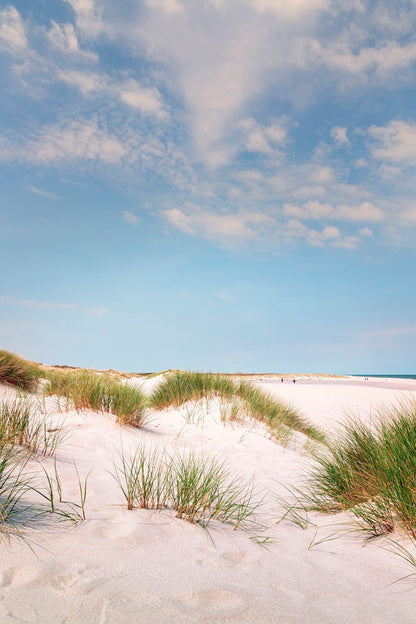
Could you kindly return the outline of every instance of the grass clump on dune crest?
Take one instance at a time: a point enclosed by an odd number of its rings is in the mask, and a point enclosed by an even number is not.
[[[235,386],[232,380],[218,374],[194,372],[181,372],[179,371],[167,376],[163,382],[157,387],[150,398],[149,405],[156,409],[164,409],[172,406],[179,407],[189,400],[198,400],[212,396],[218,396],[231,398],[235,392]]]
[[[198,524],[206,528],[213,519],[232,524],[235,529],[252,516],[258,505],[254,500],[253,486],[236,479],[232,480],[224,463],[214,458],[205,458],[191,453],[187,455],[177,453],[172,455],[165,451],[154,449],[146,449],[142,444],[129,456],[123,450],[120,454],[121,465],[115,466],[114,476],[121,489],[129,510],[136,508],[142,508],[158,510],[169,509],[176,511],[176,517]]]
[[[299,413],[296,409],[273,397],[259,388],[248,382],[241,382],[238,386],[236,393],[245,403],[251,417],[264,422],[268,425],[272,433],[279,437],[279,431],[283,434],[285,429],[299,431],[310,438],[319,442],[325,442],[325,436],[317,427],[310,423],[303,417]]]
[[[319,442],[325,442],[325,436],[318,428],[308,422],[293,408],[274,398],[249,382],[235,382],[230,378],[219,374],[190,372],[176,372],[167,377],[155,390],[149,400],[150,406],[156,409],[164,409],[170,406],[179,407],[189,400],[207,399],[218,396],[230,401],[236,398],[242,402],[245,409],[251,417],[267,424],[273,436],[282,441],[286,441],[294,430],[298,431]]]
[[[360,527],[371,537],[376,537],[390,533],[398,527],[414,540],[416,539],[416,401],[401,402],[398,406],[380,411],[372,428],[355,419],[346,426],[339,440],[331,444],[327,453],[317,456],[317,466],[310,481],[308,496],[312,508],[323,512],[349,511],[358,519]]]
[[[17,387],[25,391],[35,391],[37,388],[38,382],[41,375],[40,371],[36,366],[17,356],[5,350],[0,350],[0,383],[7,383]]]
[[[108,374],[101,374],[85,370],[66,373],[62,372],[56,372],[48,374],[48,382],[44,390],[46,395],[55,395],[69,399],[77,410],[89,409],[116,414],[118,422],[138,427],[142,427],[144,423],[144,412],[146,400],[140,389],[125,384],[118,379]]]

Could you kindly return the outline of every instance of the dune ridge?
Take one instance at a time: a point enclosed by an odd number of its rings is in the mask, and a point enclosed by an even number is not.
[[[118,424],[114,415],[104,411],[68,409],[52,395],[41,400],[49,419],[65,429],[68,435],[52,456],[32,463],[32,469],[40,475],[44,467],[51,475],[56,461],[66,499],[79,503],[79,483],[89,474],[85,507],[86,520],[77,524],[50,521],[32,522],[23,529],[26,541],[13,537],[0,540],[1,621],[7,624],[14,622],[78,623],[189,622],[262,622],[384,623],[413,621],[414,594],[389,584],[410,571],[398,556],[373,545],[363,549],[361,540],[349,532],[332,541],[322,539],[335,530],[327,524],[346,522],[345,513],[333,518],[311,512],[306,531],[287,517],[282,521],[282,499],[288,499],[288,489],[301,486],[311,462],[310,440],[299,431],[285,447],[273,440],[265,424],[246,417],[232,420],[223,417],[224,406],[217,397],[159,411],[149,410],[144,426],[140,429]],[[113,472],[121,449],[131,452],[140,444],[170,452],[192,453],[225,461],[230,474],[252,482],[261,503],[247,528],[234,531],[230,524],[213,521],[207,530],[178,518],[173,510],[127,509]],[[368,423],[377,406],[416,396],[416,381],[378,380],[376,385],[359,378],[300,378],[296,380],[257,376],[254,385],[299,410],[311,422],[329,435],[335,435],[349,410]],[[130,377],[124,382],[149,395],[165,377]],[[0,384],[0,399],[15,396],[17,390]]]

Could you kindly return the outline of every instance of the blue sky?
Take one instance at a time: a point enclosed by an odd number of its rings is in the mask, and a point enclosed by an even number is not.
[[[0,6],[0,255],[0,346],[41,362],[150,372],[170,368],[252,372],[415,373],[416,331],[415,247],[416,205],[416,0],[171,0],[39,0],[35,4],[22,0]]]

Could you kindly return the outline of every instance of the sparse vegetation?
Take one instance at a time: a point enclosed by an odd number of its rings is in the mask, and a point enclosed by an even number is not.
[[[65,434],[60,427],[52,427],[46,418],[40,416],[37,412],[36,405],[31,397],[16,397],[12,399],[3,400],[0,404],[0,439],[3,445],[24,447],[31,453],[40,453],[44,456],[53,455],[57,448],[64,438]]]
[[[118,379],[110,375],[81,370],[74,372],[53,372],[48,375],[48,382],[44,391],[46,395],[55,395],[69,399],[76,410],[89,409],[102,411],[115,414],[119,422],[137,427],[142,427],[144,423],[144,412],[146,400],[140,389],[123,383]]]
[[[45,513],[52,514],[57,517],[59,521],[70,521],[74,523],[78,523],[86,520],[86,510],[87,488],[88,480],[91,470],[89,471],[84,480],[81,480],[77,466],[74,461],[74,468],[76,473],[80,499],[79,503],[63,500],[62,487],[62,483],[57,468],[55,460],[54,469],[55,478],[50,476],[43,466],[45,478],[45,487],[32,488],[33,491],[47,501],[47,507]]]
[[[133,454],[128,456],[122,449],[120,456],[120,464],[115,466],[114,476],[119,484],[129,510],[136,507],[159,510],[164,509],[176,510],[176,516],[192,523],[198,523],[206,529],[212,519],[233,524],[235,529],[252,516],[257,506],[252,485],[231,479],[224,463],[214,458],[203,458],[192,453],[188,455],[176,454],[170,455],[165,451],[160,451],[139,446]]]
[[[269,394],[256,387],[251,383],[242,381],[238,386],[236,391],[236,395],[243,400],[251,417],[266,423],[269,427],[273,435],[280,439],[285,439],[292,430],[298,431],[304,434],[310,438],[319,442],[325,442],[325,436],[316,426],[310,423],[294,408],[276,399]]]
[[[372,428],[355,419],[347,424],[339,440],[331,444],[326,453],[317,455],[317,467],[311,479],[308,494],[309,506],[314,509],[326,512],[350,511],[356,519],[360,528],[371,538],[388,534],[397,528],[405,532],[412,540],[416,539],[416,403],[408,401],[389,409],[385,409],[378,413]]]
[[[172,406],[179,407],[189,400],[198,400],[209,397],[218,396],[230,398],[235,394],[235,385],[232,380],[219,374],[192,372],[182,372],[178,371],[168,375],[162,383],[156,388],[149,401],[150,406],[159,410]]]
[[[267,424],[273,436],[284,442],[288,440],[293,430],[298,431],[319,442],[325,442],[325,436],[317,427],[309,423],[296,410],[257,388],[251,383],[243,381],[235,382],[230,378],[218,374],[185,372],[176,372],[169,375],[165,379],[155,390],[149,401],[150,406],[156,409],[164,409],[170,406],[178,407],[190,400],[199,400],[219,397],[223,400],[233,401],[236,407],[235,399],[240,400],[243,404],[249,416]],[[222,413],[226,413],[223,408]]]
[[[73,519],[75,508],[80,506],[69,503],[71,514],[64,512],[53,505],[53,498],[50,508],[30,502],[34,495],[49,500],[37,483],[38,481],[29,464],[30,460],[35,457],[44,457],[53,455],[66,434],[60,427],[51,427],[49,421],[38,411],[34,398],[26,396],[17,396],[4,400],[0,405],[0,535],[22,535],[16,526],[28,524],[34,519],[47,513],[62,516],[66,519]],[[47,476],[49,487],[52,480]]]
[[[0,535],[6,532],[9,526],[12,525],[15,518],[20,512],[20,508],[19,504],[23,496],[27,493],[31,479],[27,475],[25,470],[28,459],[28,455],[12,446],[7,446],[0,440]]]
[[[17,387],[22,390],[31,392],[36,390],[41,373],[39,368],[23,359],[5,350],[0,350],[0,383],[6,383]]]

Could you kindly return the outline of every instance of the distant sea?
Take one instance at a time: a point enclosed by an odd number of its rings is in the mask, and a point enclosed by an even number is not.
[[[360,377],[377,378],[383,378],[404,379],[409,379],[416,380],[416,375],[412,375],[404,374],[400,375],[394,374],[379,374],[375,375],[362,374],[358,375],[351,375],[354,376]]]

